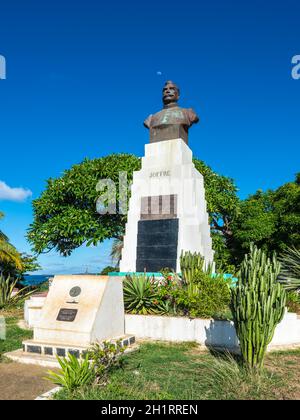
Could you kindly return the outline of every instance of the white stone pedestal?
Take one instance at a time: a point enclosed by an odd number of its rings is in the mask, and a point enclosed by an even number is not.
[[[113,342],[120,341],[122,346],[133,345],[134,337],[125,336],[125,326],[122,277],[82,275],[55,276],[51,287],[42,307],[39,305],[39,316],[32,320],[34,325],[34,339],[23,341],[23,350],[7,353],[6,356],[21,363],[34,363],[44,365],[55,366],[55,356],[65,356],[70,353],[80,358],[93,343],[107,341]]]
[[[38,321],[34,330],[34,340],[39,341],[60,343],[65,342],[71,344],[85,346],[97,341],[102,341],[124,335],[124,310],[122,284],[122,278],[104,276],[82,275],[66,275],[64,276],[56,276],[50,289],[43,307],[40,320]]]
[[[177,208],[176,215],[178,222],[178,235],[176,271],[180,273],[180,257],[181,251],[199,252],[205,259],[205,263],[213,262],[212,240],[210,234],[210,229],[206,204],[203,177],[196,169],[192,161],[192,151],[181,138],[149,144],[145,145],[145,155],[142,159],[142,167],[140,171],[134,172],[125,238],[120,267],[120,272],[135,272],[137,265],[137,247],[138,223],[142,217],[142,198],[174,195]],[[165,214],[162,215],[162,219],[168,219],[169,209],[167,203],[163,203]]]

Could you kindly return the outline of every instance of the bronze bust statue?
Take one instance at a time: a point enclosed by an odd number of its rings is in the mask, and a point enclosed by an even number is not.
[[[178,87],[171,81],[167,81],[163,89],[163,99],[164,109],[154,115],[150,115],[144,122],[144,126],[150,130],[150,143],[174,139],[181,138],[188,144],[188,130],[191,126],[199,121],[199,118],[195,112],[191,109],[180,108],[177,103],[179,99],[180,92]]]

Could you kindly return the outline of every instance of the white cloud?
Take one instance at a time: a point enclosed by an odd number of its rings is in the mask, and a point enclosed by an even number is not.
[[[1,181],[0,182],[0,200],[5,200],[10,201],[21,202],[26,200],[27,198],[32,196],[32,192],[30,190],[22,188],[13,188],[8,186],[5,182]]]

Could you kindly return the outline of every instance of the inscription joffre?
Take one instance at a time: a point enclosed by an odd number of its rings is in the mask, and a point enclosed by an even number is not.
[[[150,174],[150,178],[165,177],[166,177],[171,175],[171,171],[169,170],[162,170],[164,171],[151,172]]]

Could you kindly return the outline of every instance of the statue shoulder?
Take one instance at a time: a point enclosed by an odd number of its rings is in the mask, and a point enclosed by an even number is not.
[[[151,121],[153,116],[151,113],[144,121],[144,125],[146,128],[150,128],[151,124]]]
[[[191,124],[194,124],[199,122],[199,118],[195,111],[191,108],[185,110],[189,120]]]

